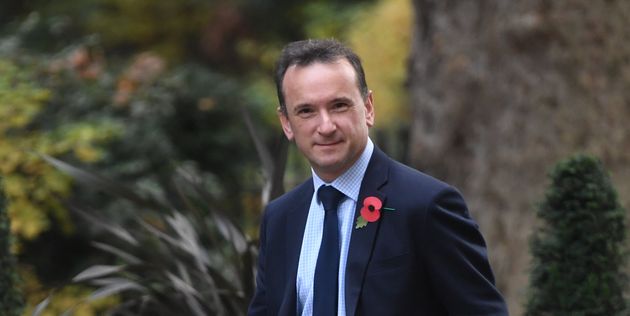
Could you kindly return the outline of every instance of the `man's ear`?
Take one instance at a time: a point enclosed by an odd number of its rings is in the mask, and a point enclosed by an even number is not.
[[[288,118],[286,113],[279,108],[278,109],[278,116],[280,120],[282,127],[283,131],[285,135],[289,141],[293,140],[294,135]]]
[[[374,91],[370,90],[367,97],[365,101],[366,113],[366,123],[368,127],[372,127],[374,125],[375,117],[374,107],[373,100],[373,92]]]

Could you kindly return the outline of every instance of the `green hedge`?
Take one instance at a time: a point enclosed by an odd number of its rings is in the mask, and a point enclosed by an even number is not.
[[[531,245],[533,257],[533,266],[530,283],[530,290],[526,308],[526,315],[569,315],[573,316],[586,315],[618,315],[624,312],[623,286],[626,281],[622,268],[624,263],[625,211],[620,205],[611,181],[601,162],[595,158],[584,155],[576,155],[558,164],[550,175],[552,182],[537,213],[544,225],[534,234]]]

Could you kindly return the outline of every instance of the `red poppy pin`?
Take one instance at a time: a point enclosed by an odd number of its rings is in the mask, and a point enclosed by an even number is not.
[[[363,201],[363,206],[360,211],[360,215],[357,219],[355,229],[363,228],[370,222],[374,222],[378,221],[381,215],[382,201],[378,197],[372,196],[368,196]],[[382,209],[392,211],[395,209],[389,208],[384,208]]]

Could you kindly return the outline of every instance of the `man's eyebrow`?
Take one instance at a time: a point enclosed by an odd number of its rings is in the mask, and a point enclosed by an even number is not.
[[[353,104],[353,100],[352,99],[348,97],[343,96],[341,97],[336,97],[327,102],[327,104],[333,104],[342,103]],[[292,113],[297,113],[301,110],[311,108],[314,106],[310,103],[303,103],[296,105],[293,109]]]
[[[351,98],[345,97],[337,97],[333,99],[329,102],[329,104],[344,103],[352,104],[353,102]]]

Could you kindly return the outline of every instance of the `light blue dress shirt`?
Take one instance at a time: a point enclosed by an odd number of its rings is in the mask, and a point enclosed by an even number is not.
[[[315,268],[321,242],[324,218],[324,211],[322,203],[317,199],[317,192],[320,186],[328,184],[334,187],[346,196],[339,206],[337,214],[339,222],[339,229],[341,242],[338,280],[338,316],[345,316],[345,272],[348,252],[353,226],[354,214],[361,184],[374,148],[372,141],[368,138],[367,144],[361,156],[346,172],[330,183],[326,183],[312,170],[314,190],[306,223],[299,260],[296,283],[297,293],[297,306],[298,314],[305,316],[311,316],[313,309],[313,289]]]

